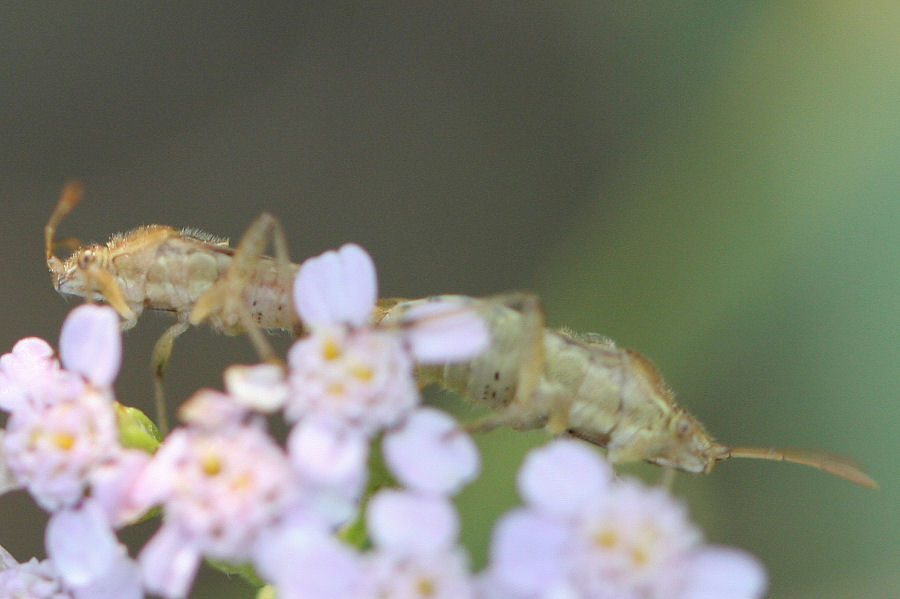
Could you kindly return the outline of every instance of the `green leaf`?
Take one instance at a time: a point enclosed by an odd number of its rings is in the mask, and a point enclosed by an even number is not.
[[[151,453],[155,452],[163,438],[160,431],[148,416],[136,408],[125,406],[116,401],[115,405],[119,431],[119,437],[121,444],[125,447],[139,449]]]

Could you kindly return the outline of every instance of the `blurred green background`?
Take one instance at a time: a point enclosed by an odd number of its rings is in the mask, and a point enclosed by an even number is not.
[[[288,3],[188,5],[4,4],[0,9],[0,181],[2,262],[0,348],[32,333],[55,341],[68,304],[52,291],[42,261],[42,228],[64,181],[75,176],[87,183],[88,199],[62,226],[61,234],[95,240],[149,221],[197,227],[236,238],[260,210],[280,217],[297,260],[352,239],[366,246],[377,260],[383,295],[488,294],[514,288],[536,291],[544,298],[550,324],[604,333],[654,359],[684,404],[724,443],[822,447],[860,459],[882,486],[874,493],[800,466],[744,461],[723,464],[708,477],[681,475],[675,485],[713,541],[743,547],[761,557],[771,574],[771,598],[897,597],[900,586],[900,527],[897,424],[900,419],[900,346],[897,339],[900,277],[900,5],[894,2],[849,3],[598,3],[346,4]],[[461,498],[474,561],[481,564],[491,518],[516,501],[512,471],[528,448],[547,437],[501,431],[484,436],[485,476]],[[177,344],[169,379],[170,396],[181,399],[200,385],[217,386],[224,364],[254,359],[248,343],[197,329]],[[126,338],[126,357],[116,391],[125,402],[149,406],[148,357],[167,318],[150,314]],[[21,493],[0,498],[0,542],[22,560],[41,549],[41,514]],[[223,597],[221,576],[206,574],[194,596]],[[660,471],[640,466],[633,471],[654,481]],[[239,584],[233,597],[250,596]]]

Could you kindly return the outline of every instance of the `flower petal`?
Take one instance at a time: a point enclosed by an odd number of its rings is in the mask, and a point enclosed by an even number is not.
[[[195,545],[173,526],[164,525],[145,545],[138,558],[145,586],[148,591],[170,599],[186,598],[199,567],[201,556]]]
[[[467,360],[473,358],[486,348],[490,340],[490,334],[484,319],[473,310],[466,308],[463,301],[450,297],[415,304],[407,310],[404,316],[404,322],[411,324],[406,337],[416,361],[423,363],[443,363]]]
[[[122,350],[119,317],[111,307],[88,304],[83,304],[70,312],[61,329],[59,348],[61,362],[66,369],[81,374],[97,387],[110,387],[120,368]]]
[[[345,545],[315,527],[295,523],[261,539],[254,553],[254,564],[266,580],[276,585],[279,597],[293,598],[298,597],[313,597],[321,599],[335,599],[353,597],[352,591],[361,576],[361,565],[358,555]]]
[[[120,546],[120,554],[105,573],[97,580],[85,586],[73,588],[74,599],[140,599],[144,598],[139,570],[136,562],[130,559],[124,551],[124,547]]]
[[[367,524],[374,542],[379,548],[402,554],[412,554],[440,551],[453,546],[457,537],[459,525],[458,516],[452,503],[447,499],[440,497],[419,495],[414,493],[394,490],[382,490],[372,497],[367,507]]]
[[[4,494],[9,491],[19,488],[21,485],[17,482],[13,473],[9,468],[6,461],[4,445],[5,430],[0,429],[0,495]]]
[[[686,578],[686,586],[681,597],[685,599],[757,599],[763,596],[767,585],[766,573],[761,563],[754,557],[740,550],[724,547],[710,546],[696,551],[691,557],[683,574]]]
[[[226,389],[238,404],[247,408],[266,413],[274,412],[283,406],[288,396],[288,388],[282,368],[276,364],[266,363],[252,365],[232,365],[225,370],[224,377]]]
[[[368,441],[360,431],[320,418],[313,417],[304,419],[294,426],[288,438],[287,447],[292,463],[304,479],[316,485],[342,491],[349,499],[358,497],[366,480],[367,473]]]
[[[48,555],[54,562],[62,578],[72,585],[78,586],[92,583],[108,571],[111,564],[120,554],[119,544],[105,516],[99,506],[88,500],[78,508],[59,511],[53,514],[48,522],[45,534],[45,542]]]
[[[494,530],[490,550],[490,565],[489,574],[492,581],[507,592],[500,595],[521,597],[546,596],[548,590],[560,584],[569,565],[566,558],[566,548],[570,541],[570,534],[566,527],[557,522],[522,509],[517,509],[508,513],[499,520]]]
[[[4,548],[0,545],[0,571],[8,569],[18,565],[17,560]]]
[[[295,279],[293,290],[295,307],[302,321],[313,326],[342,323],[361,327],[368,319],[377,299],[377,280],[374,262],[364,249],[354,244],[346,244],[336,251],[329,251],[319,256],[306,260],[301,266]]]
[[[136,520],[146,509],[139,498],[133,496],[132,489],[151,459],[149,454],[143,451],[131,449],[124,449],[113,459],[106,461],[93,470],[91,474],[91,496],[103,510],[110,522],[117,526]]]
[[[426,493],[449,494],[457,492],[462,486],[475,478],[480,468],[480,457],[474,441],[462,430],[451,416],[439,410],[431,408],[420,408],[411,413],[400,428],[386,435],[383,442],[384,459],[394,475],[407,487]]]
[[[540,510],[553,515],[564,516],[574,515],[585,505],[601,496],[613,479],[613,469],[590,447],[583,442],[572,440],[558,440],[531,452],[527,457],[518,475],[518,484],[520,492],[525,501]]]

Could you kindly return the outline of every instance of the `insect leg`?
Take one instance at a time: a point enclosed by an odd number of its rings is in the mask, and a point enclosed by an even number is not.
[[[543,371],[545,360],[545,352],[544,337],[545,321],[543,309],[540,300],[537,295],[524,292],[517,292],[496,296],[496,301],[500,301],[504,305],[519,312],[521,316],[521,342],[522,351],[519,364],[516,396],[513,403],[527,403],[532,401]]]
[[[291,284],[290,263],[288,257],[286,238],[277,220],[270,213],[262,213],[248,228],[235,250],[231,264],[226,273],[198,298],[189,317],[190,324],[199,324],[212,313],[218,311],[224,315],[233,315],[239,320],[241,327],[248,335],[256,350],[264,361],[279,362],[259,324],[253,318],[245,296],[245,292],[256,273],[269,237],[272,237],[275,253],[277,285],[279,289],[288,290]]]
[[[128,306],[121,288],[114,278],[105,269],[95,266],[91,266],[85,272],[88,279],[93,283],[102,295],[105,300],[123,319],[123,328],[130,328],[136,323],[138,315]],[[92,297],[90,293],[85,296],[88,303],[92,302]]]
[[[155,407],[157,415],[157,426],[164,436],[168,431],[168,424],[163,379],[173,348],[174,341],[190,327],[189,323],[185,321],[179,321],[167,328],[157,341],[152,351],[151,368],[154,379],[154,387]]]
[[[471,425],[473,430],[485,431],[500,426],[508,426],[515,429],[524,430],[544,427],[554,436],[568,429],[568,419],[572,398],[566,390],[557,390],[541,384],[546,364],[546,338],[544,314],[538,296],[520,291],[483,299],[485,307],[481,312],[489,324],[494,340],[482,359],[491,360],[496,367],[487,368],[482,366],[474,370],[472,376],[483,376],[493,373],[495,379],[502,377],[500,364],[512,364],[515,389],[512,399],[495,413]]]
[[[675,468],[664,466],[662,470],[662,474],[659,481],[658,485],[668,491],[672,490],[674,484],[674,480],[677,473],[677,471]]]
[[[545,428],[548,422],[547,414],[539,414],[529,408],[513,404],[499,411],[465,423],[462,428],[470,433],[482,433],[489,432],[497,428],[505,427],[523,431]]]

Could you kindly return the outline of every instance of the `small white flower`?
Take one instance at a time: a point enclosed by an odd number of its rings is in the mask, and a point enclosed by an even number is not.
[[[489,593],[513,599],[554,596],[590,597],[594,599],[758,599],[765,589],[765,573],[757,561],[741,551],[703,545],[701,532],[689,521],[686,508],[660,488],[650,488],[632,480],[612,481],[610,470],[596,453],[580,449],[574,441],[557,441],[530,454],[520,475],[520,487],[530,506],[513,511],[499,521],[492,541],[491,560],[484,582]]]
[[[253,539],[262,529],[275,523],[296,500],[298,489],[295,476],[283,452],[257,425],[229,428],[219,433],[188,428],[172,431],[135,483],[134,493],[162,505],[165,511],[164,527],[181,528],[202,553],[220,559],[245,559]]]
[[[367,521],[374,548],[366,557],[365,572],[360,589],[356,596],[368,599],[391,597],[407,599],[468,599],[474,597],[474,587],[465,553],[457,544],[459,526],[458,517],[452,503],[444,497],[422,495],[406,491],[382,490],[373,497],[367,509]]]
[[[92,470],[121,451],[112,403],[106,395],[91,389],[74,398],[43,406],[17,410],[9,417],[6,433],[2,439],[7,466],[21,485],[25,486],[38,503],[49,511],[72,505],[80,500],[89,483]]]
[[[290,421],[296,421],[309,415],[334,419],[369,433],[394,424],[418,403],[418,393],[413,374],[413,365],[398,338],[389,332],[370,329],[349,330],[333,326],[314,330],[312,335],[295,343],[289,353],[291,394],[285,410],[285,417]]]
[[[338,249],[307,260],[300,266],[293,288],[294,304],[301,319],[311,331],[310,336],[297,342],[291,349],[288,357],[291,392],[284,413],[291,422],[312,415],[336,419],[370,434],[399,422],[420,401],[413,371],[414,361],[445,362],[471,358],[487,344],[487,327],[480,318],[460,305],[438,302],[410,310],[402,322],[390,327],[368,327],[377,297],[377,278],[374,263],[365,250],[355,244],[347,244]]]
[[[433,408],[420,408],[413,411],[400,426],[386,434],[382,444],[385,461],[399,481],[409,488],[425,493],[454,494],[465,484],[471,481],[477,476],[480,466],[480,457],[475,443],[450,415]]]
[[[190,427],[177,429],[171,433],[132,485],[132,495],[145,503],[145,507],[157,504],[163,506],[164,523],[139,554],[139,560],[145,585],[149,591],[167,597],[184,597],[190,588],[202,557],[231,562],[252,562],[258,539],[294,510],[300,510],[303,490],[285,454],[266,433],[259,420],[248,424],[227,426],[220,429]]]
[[[62,370],[53,353],[53,349],[42,339],[31,337],[22,339],[15,344],[11,352],[0,357],[0,408],[9,412],[52,403],[76,396],[81,393],[84,386],[82,378],[75,374]]]

